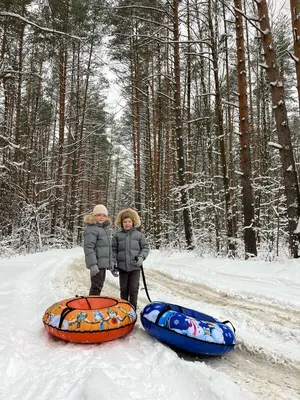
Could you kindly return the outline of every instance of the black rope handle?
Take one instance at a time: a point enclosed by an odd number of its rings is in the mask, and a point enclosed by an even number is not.
[[[58,328],[61,329],[63,322],[65,318],[70,312],[74,310],[74,308],[70,307],[67,302],[66,307],[62,312],[61,314],[59,323]],[[75,298],[85,299],[88,305],[90,310],[92,309],[91,305],[89,301],[86,297],[87,296],[82,296],[76,295]]]
[[[227,320],[225,321],[223,321],[222,324],[231,324],[231,325],[235,334],[236,330],[232,323],[230,322],[232,321]]]
[[[152,301],[149,295],[147,285],[145,276],[143,266],[141,266],[142,275],[144,287],[146,292],[147,297],[149,301],[149,302],[153,302]]]
[[[74,309],[67,306],[62,312],[60,317],[60,321],[58,327],[60,329],[61,329],[63,322],[63,321],[68,314],[72,311],[74,310]]]
[[[143,282],[146,294],[149,301],[152,302],[151,298],[150,298],[148,290],[145,276],[143,266],[141,266],[141,267]],[[232,327],[235,334],[236,330],[234,326],[231,322],[232,321],[227,320],[225,321],[223,321],[222,324],[230,324]],[[162,314],[168,310],[164,309],[159,313],[159,314],[156,319],[156,323],[157,323]],[[183,309],[180,305],[179,307],[180,308],[179,312],[183,313]],[[139,257],[135,257],[136,262],[137,260],[137,258]],[[169,309],[169,310],[171,309],[172,310],[171,306]]]

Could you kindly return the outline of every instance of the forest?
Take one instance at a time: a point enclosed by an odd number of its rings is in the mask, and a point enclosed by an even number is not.
[[[98,203],[106,204],[112,221],[122,207],[132,207],[140,213],[143,229],[153,248],[174,248],[231,257],[248,258],[258,256],[266,260],[273,260],[280,255],[299,258],[300,206],[299,177],[300,161],[299,109],[300,93],[300,3],[296,0],[285,2],[258,0],[111,0],[1,0],[0,6],[0,252],[2,256],[80,245],[82,241],[83,217]],[[107,98],[111,90],[111,81],[119,88],[121,112],[107,106]]]

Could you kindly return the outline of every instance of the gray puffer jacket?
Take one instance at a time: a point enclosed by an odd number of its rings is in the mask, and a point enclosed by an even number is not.
[[[84,222],[88,225],[87,226],[84,232],[84,249],[86,266],[89,270],[92,265],[98,265],[99,269],[108,269],[112,267],[111,235],[111,232],[109,228],[110,220],[106,220],[105,222],[101,223],[97,222],[97,217],[93,215],[89,215],[84,218]]]
[[[141,256],[145,260],[149,253],[149,245],[143,233],[137,230],[133,227],[128,231],[123,230],[116,233],[113,237],[112,241],[113,263],[117,263],[117,268],[128,272],[139,269],[141,268],[134,265],[135,257]]]

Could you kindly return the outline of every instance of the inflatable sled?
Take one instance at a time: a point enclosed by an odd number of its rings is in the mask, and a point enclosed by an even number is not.
[[[56,303],[47,309],[43,317],[43,322],[47,331],[52,335],[67,341],[82,343],[97,343],[104,342],[116,339],[129,333],[133,328],[137,318],[135,310],[130,303],[124,300],[113,297],[87,296],[80,296],[61,301]]]
[[[151,335],[160,341],[183,351],[200,355],[221,355],[233,350],[236,343],[235,330],[226,325],[229,321],[221,322],[210,316],[193,310],[175,305],[162,302],[151,302],[141,311],[141,321],[146,331]]]

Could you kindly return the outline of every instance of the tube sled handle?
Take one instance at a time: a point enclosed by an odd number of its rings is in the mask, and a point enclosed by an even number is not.
[[[232,323],[228,320],[224,321],[223,320],[222,324],[230,324],[232,327],[235,334],[236,330]]]

